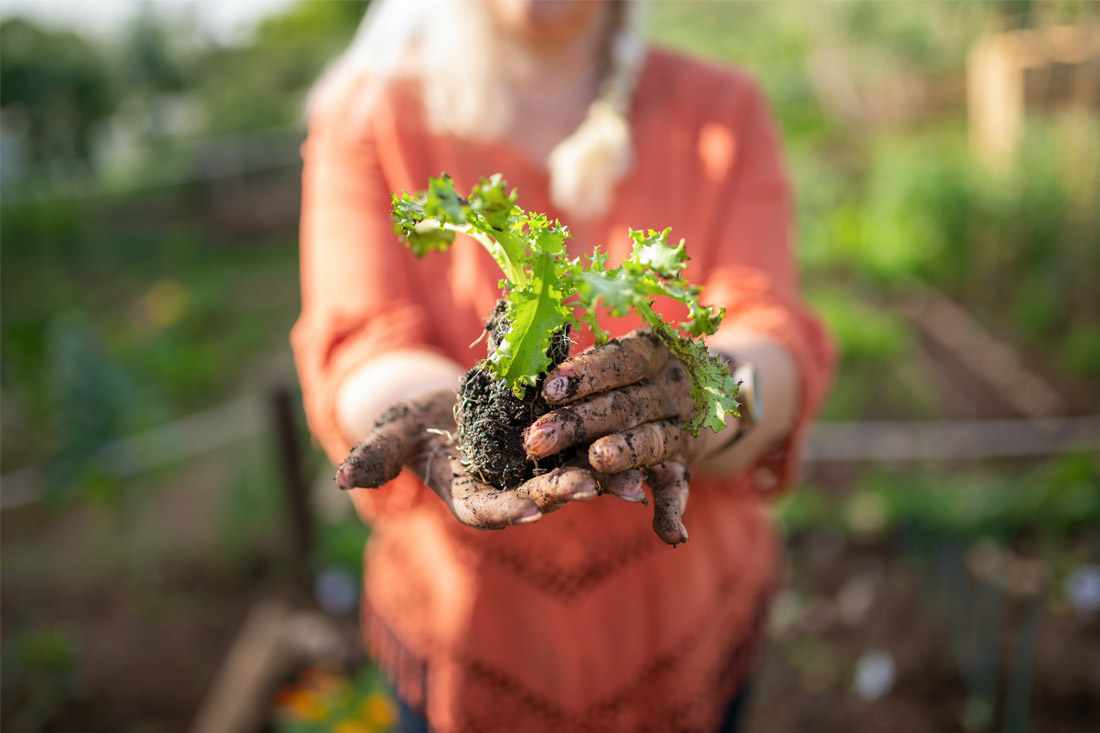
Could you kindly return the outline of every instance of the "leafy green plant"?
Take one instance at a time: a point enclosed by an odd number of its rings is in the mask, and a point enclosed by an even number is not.
[[[588,325],[599,343],[605,343],[610,335],[597,323],[596,308],[605,305],[614,317],[637,312],[685,369],[692,382],[697,414],[686,427],[696,435],[702,426],[721,431],[726,413],[737,415],[737,385],[721,359],[708,352],[703,336],[715,333],[725,313],[699,304],[700,288],[687,283],[682,274],[687,258],[684,242],[672,247],[668,242],[669,231],[628,232],[633,242],[632,254],[617,267],[610,267],[608,255],[596,249],[586,261],[567,258],[565,242],[570,232],[557,221],[552,222],[543,214],[527,212],[516,205],[516,191],[510,191],[499,174],[476,184],[468,198],[459,196],[450,177],[432,178],[427,190],[414,196],[406,193],[393,196],[394,228],[417,258],[450,248],[459,232],[468,235],[484,246],[503,271],[508,329],[488,360],[492,372],[521,396],[551,364],[551,336],[574,324]],[[669,297],[688,307],[689,320],[676,324],[666,322],[654,308],[657,297]]]
[[[64,631],[51,627],[19,629],[6,637],[2,657],[2,681],[5,727],[9,725],[15,730],[42,730],[69,704],[78,698],[80,693],[77,675],[79,656],[75,643]]]

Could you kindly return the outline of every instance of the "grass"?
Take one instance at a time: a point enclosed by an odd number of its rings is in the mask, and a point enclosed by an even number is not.
[[[788,493],[776,507],[776,517],[789,535],[813,528],[826,528],[850,536],[890,536],[899,534],[931,543],[950,540],[969,541],[989,536],[1005,542],[1020,541],[1067,541],[1100,524],[1100,470],[1090,454],[1072,454],[1026,470],[1011,472],[992,467],[967,469],[946,473],[919,466],[900,472],[879,471],[866,474],[842,501],[836,501],[810,486]]]
[[[825,280],[809,286],[804,293],[807,301],[826,326],[839,347],[839,360],[832,385],[821,415],[824,420],[849,420],[860,417],[924,419],[934,417],[938,408],[936,387],[928,382],[929,376],[917,366],[917,341],[911,324],[897,313],[881,306],[879,296],[849,281]]]
[[[274,352],[286,351],[287,334],[298,309],[296,243],[290,238],[248,243],[224,239],[212,240],[209,233],[176,217],[146,221],[110,221],[122,207],[134,207],[134,201],[66,200],[5,206],[2,212],[4,251],[2,305],[4,425],[20,424],[20,431],[5,430],[2,454],[4,471],[73,452],[81,460],[102,443],[224,400],[242,387],[242,380]]]

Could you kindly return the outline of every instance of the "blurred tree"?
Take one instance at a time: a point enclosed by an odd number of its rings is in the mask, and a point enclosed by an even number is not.
[[[212,133],[239,131],[295,122],[301,119],[305,94],[329,61],[343,49],[353,35],[370,0],[354,0],[347,2],[321,2],[302,0],[284,13],[270,17],[260,23],[249,47],[213,49],[203,58],[198,74]]]
[[[1032,0],[997,0],[994,5],[1005,28],[1025,28],[1031,25],[1033,6]]]
[[[1073,24],[1095,16],[1097,11],[1097,3],[1093,0],[1006,0],[995,0],[993,4],[999,19],[1001,30],[1007,30],[1029,28],[1037,28],[1061,24]]]
[[[184,88],[186,79],[167,27],[148,4],[143,4],[131,23],[123,49],[123,73],[129,88],[152,93],[180,90]]]
[[[107,59],[88,41],[73,32],[45,30],[24,19],[15,17],[0,23],[0,106],[4,111],[5,123],[16,128],[16,133],[24,139],[31,164],[53,159],[74,157],[88,164],[92,135],[96,125],[109,116],[117,106],[118,96]]]
[[[141,134],[148,138],[157,138],[169,133],[170,123],[165,119],[166,111],[160,99],[161,95],[184,92],[189,84],[189,73],[178,43],[179,22],[171,24],[157,14],[151,4],[142,4],[129,26],[121,49],[119,78],[123,81],[129,102],[140,117]]]

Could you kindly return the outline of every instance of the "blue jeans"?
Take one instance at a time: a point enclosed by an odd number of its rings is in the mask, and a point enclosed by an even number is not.
[[[414,711],[410,708],[403,698],[395,695],[395,699],[398,707],[398,714],[399,730],[403,733],[429,733],[429,728],[427,720],[422,714]]]

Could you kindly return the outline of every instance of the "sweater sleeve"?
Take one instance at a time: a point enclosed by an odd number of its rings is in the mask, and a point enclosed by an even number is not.
[[[743,78],[732,105],[734,117],[730,123],[733,145],[716,146],[732,160],[717,197],[720,214],[716,219],[704,294],[707,301],[727,308],[722,330],[749,330],[781,344],[795,360],[800,380],[800,401],[793,430],[779,443],[766,450],[749,473],[761,491],[783,490],[795,480],[803,439],[826,394],[835,361],[834,346],[820,321],[808,310],[800,298],[792,233],[793,223],[790,189],[781,154],[779,137],[767,103],[755,83]]]
[[[333,104],[314,113],[302,151],[304,161],[300,234],[301,313],[291,333],[291,343],[302,389],[307,420],[314,437],[334,462],[340,462],[360,436],[345,435],[338,420],[336,400],[341,385],[351,374],[373,358],[400,348],[434,349],[429,342],[432,331],[407,254],[393,233],[389,212],[391,192],[377,157],[378,142],[367,125],[352,125],[347,103]]]

